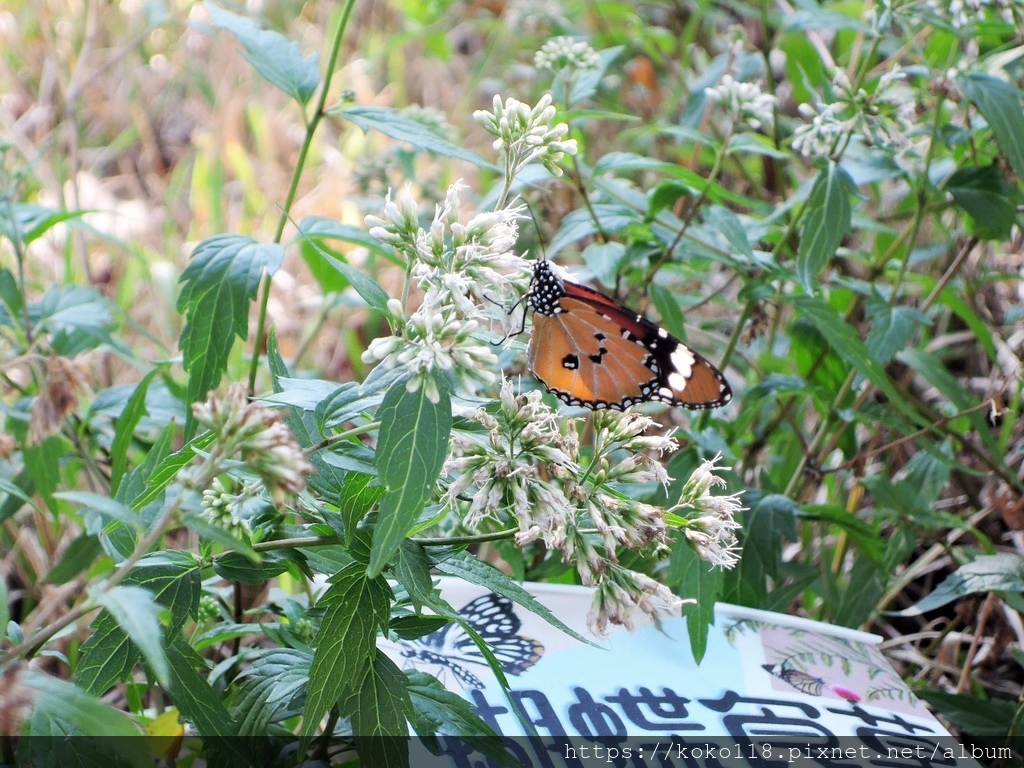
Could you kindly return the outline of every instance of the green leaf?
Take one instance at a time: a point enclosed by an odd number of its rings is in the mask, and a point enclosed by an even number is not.
[[[147,555],[126,575],[123,584],[145,588],[157,603],[170,611],[170,621],[164,633],[165,638],[174,637],[190,617],[195,617],[200,597],[201,571],[195,559],[188,553],[176,551],[165,551]],[[91,692],[99,694],[126,677],[140,658],[139,650],[109,613],[104,610],[92,624],[93,633],[82,647],[81,660],[74,674],[78,683]]]
[[[378,418],[381,424],[374,464],[385,490],[380,500],[378,520],[374,530],[369,572],[372,577],[379,574],[397,550],[417,519],[432,491],[448,451],[452,419],[450,398],[443,382],[439,382],[440,399],[433,404],[428,397],[426,384],[422,384],[415,392],[408,392],[404,378],[390,387],[378,412]]]
[[[245,57],[265,79],[286,93],[302,105],[306,105],[315,92],[319,82],[318,58],[315,53],[303,58],[299,44],[288,40],[281,33],[262,29],[252,21],[224,10],[210,2],[206,2],[213,24],[232,33],[245,48]]]
[[[1024,114],[1021,107],[1022,92],[1006,81],[996,77],[979,73],[973,73],[963,76],[959,81],[966,95],[975,105],[985,118],[995,135],[997,143],[1009,161],[1018,179],[1024,179]]]
[[[950,177],[945,186],[952,196],[955,203],[970,216],[972,233],[982,239],[1001,240],[1009,239],[1016,213],[1016,188],[1006,180],[998,167],[994,163],[986,166],[961,168]]]
[[[127,465],[127,457],[129,448],[134,437],[135,430],[140,420],[147,412],[145,400],[150,385],[160,369],[154,367],[137,385],[117,420],[115,424],[115,434],[111,449],[111,494],[116,493]]]
[[[180,345],[184,358],[183,365],[189,376],[187,395],[189,403],[197,402],[218,384],[227,367],[228,357],[236,336],[245,340],[248,331],[249,303],[255,299],[264,271],[273,276],[282,263],[284,252],[279,244],[262,244],[241,235],[224,234],[208,238],[198,244],[180,279],[182,286],[177,305],[178,310],[186,314],[188,321],[181,337]]]
[[[347,543],[350,545],[358,525],[372,508],[384,491],[383,487],[369,485],[375,478],[369,475],[349,471],[345,476],[342,494],[337,503],[344,523]]]
[[[383,652],[375,649],[371,665],[358,688],[354,688],[339,701],[339,712],[349,716],[361,765],[371,768],[403,768],[409,765],[409,744],[407,719],[413,715],[412,703],[406,689],[407,681],[402,672]]]
[[[911,341],[917,324],[926,322],[927,318],[916,308],[891,305],[879,296],[872,296],[867,303],[867,314],[871,321],[871,326],[866,343],[869,354],[881,364],[886,364]]]
[[[281,560],[276,560],[273,552],[265,553],[260,560],[255,562],[240,552],[229,551],[225,553],[214,561],[214,570],[218,575],[227,580],[247,584],[261,584],[287,570],[287,563]]]
[[[699,664],[706,653],[710,628],[714,623],[714,607],[722,592],[724,580],[723,569],[714,567],[700,559],[683,536],[677,536],[671,554],[666,579],[676,594],[685,599],[697,601],[684,603],[681,609],[687,623],[687,631],[694,660]]]
[[[684,317],[677,298],[667,287],[657,284],[651,284],[649,291],[650,299],[657,310],[661,320],[661,324],[670,332],[681,339],[685,339]]]
[[[753,260],[754,256],[747,232],[738,216],[730,210],[722,206],[711,206],[704,211],[704,219],[719,231],[730,245],[738,254],[749,260]]]
[[[214,736],[229,737],[238,735],[238,725],[232,718],[222,702],[222,697],[210,684],[204,675],[196,670],[206,670],[206,662],[181,636],[168,645],[167,654],[172,673],[170,688],[171,697],[184,719],[194,725],[200,735],[209,739]],[[242,765],[260,765],[243,751],[242,739],[224,738],[212,742],[234,760],[227,764]]]
[[[522,763],[514,758],[507,749],[503,738],[492,729],[474,710],[474,705],[463,697],[449,691],[433,676],[416,670],[405,671],[408,680],[407,689],[411,700],[412,712],[410,719],[417,734],[430,746],[436,744],[436,735],[449,736],[469,743],[493,762],[508,768],[514,768]]]
[[[23,448],[23,457],[25,469],[32,481],[36,492],[42,497],[49,509],[54,510],[55,506],[53,494],[57,487],[60,479],[60,462],[67,454],[67,444],[59,435],[53,435],[36,444],[25,444]]]
[[[815,8],[814,10],[801,10],[786,14],[783,29],[788,32],[812,29],[845,30],[854,30],[870,36],[874,34],[870,26],[855,18],[842,13]]]
[[[71,724],[78,735],[100,737],[138,737],[142,735],[141,729],[125,714],[99,700],[72,683],[60,680],[37,671],[23,671],[18,673],[18,681],[32,692],[32,709],[34,713],[49,713]]]
[[[364,568],[359,563],[350,563],[333,577],[330,585],[316,605],[327,608],[314,643],[315,651],[311,666],[301,733],[307,736],[314,732],[324,714],[345,694],[361,682],[376,650],[376,635],[386,627],[390,609],[391,591],[383,577],[368,578]]]
[[[214,440],[215,436],[212,432],[208,432],[194,438],[178,451],[160,460],[159,464],[148,473],[148,489],[137,497],[131,502],[132,508],[137,510],[142,508],[158,497],[183,467],[193,460],[198,450],[202,450],[209,446]],[[164,433],[169,436],[173,430],[169,430]]]
[[[827,263],[833,256],[851,227],[851,209],[849,195],[856,192],[856,186],[845,170],[835,163],[829,162],[828,166],[821,171],[813,186],[805,205],[803,223],[797,257],[797,274],[805,290],[811,294],[817,293],[820,285],[819,276]]]
[[[0,234],[13,242],[20,242],[24,245],[28,245],[58,224],[84,215],[88,211],[80,210],[72,211],[48,208],[43,206],[25,203],[13,203],[9,205],[0,205]]]
[[[5,579],[0,579],[0,644],[8,639],[8,626],[10,618],[9,592]]]
[[[423,546],[415,542],[407,540],[403,542],[397,554],[394,570],[396,579],[405,589],[417,610],[421,607],[431,602],[434,594],[433,580],[431,576],[431,564]]]
[[[609,288],[615,288],[617,280],[618,271],[626,251],[625,244],[613,241],[611,242],[594,242],[587,245],[581,254],[584,262],[600,283]]]
[[[341,274],[363,300],[373,309],[383,314],[387,314],[387,304],[390,298],[386,291],[376,282],[348,264],[319,249],[321,255],[325,262]]]
[[[922,427],[929,427],[930,423],[907,403],[903,393],[891,380],[883,367],[872,357],[867,348],[854,329],[839,316],[829,305],[818,299],[808,296],[788,297],[788,299],[826,340],[839,357],[862,373],[879,389],[887,396],[895,407],[912,421]]]
[[[408,143],[421,150],[466,161],[478,167],[498,171],[500,168],[474,153],[448,141],[432,132],[423,124],[405,117],[397,110],[391,108],[359,106],[332,110],[328,113],[350,121],[364,131],[376,130],[391,138]]]
[[[631,224],[639,222],[639,216],[631,209],[623,205],[599,203],[592,205],[590,209],[581,209],[573,211],[562,219],[559,230],[547,248],[547,258],[552,258],[563,249],[581,240],[601,233],[612,234],[622,231]]]
[[[435,568],[440,572],[486,588],[498,595],[504,596],[542,618],[550,624],[582,643],[594,644],[568,627],[518,583],[494,567],[478,560],[468,553],[463,552],[435,564]]]
[[[103,518],[118,522],[130,529],[138,531],[142,529],[142,522],[138,514],[126,506],[108,497],[88,492],[68,491],[54,494],[55,498],[70,501],[82,505],[85,509],[96,512]]]
[[[64,584],[93,564],[95,560],[103,554],[103,548],[98,537],[84,533],[71,542],[62,554],[60,559],[47,574],[44,580],[45,584]],[[6,620],[0,623],[0,632],[6,626]]]
[[[910,607],[901,611],[887,613],[901,617],[917,616],[927,611],[936,609],[967,595],[997,591],[1018,592],[1024,591],[1024,557],[1014,553],[998,553],[993,555],[982,555],[973,561],[962,566],[944,580],[929,594]]]
[[[670,180],[658,184],[649,195],[646,216],[648,220],[654,219],[661,211],[673,207],[679,199],[695,195],[695,190],[686,183],[674,180]]]
[[[1018,735],[1013,732],[1013,724],[1019,721],[1019,702],[1004,700],[987,700],[975,695],[965,694],[956,694],[918,688],[915,693],[959,729],[977,738],[997,739],[1003,741]]]
[[[162,643],[162,630],[159,617],[160,610],[151,593],[140,587],[119,585],[96,594],[95,601],[105,608],[117,622],[120,627],[142,653],[160,684],[167,685],[170,678],[170,670]]]

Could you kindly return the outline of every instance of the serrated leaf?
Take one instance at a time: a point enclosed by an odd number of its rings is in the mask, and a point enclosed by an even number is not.
[[[280,244],[262,244],[241,235],[225,234],[212,237],[199,243],[180,279],[182,286],[177,305],[178,310],[186,315],[187,321],[180,340],[184,367],[189,376],[187,395],[189,403],[197,402],[218,384],[227,366],[228,358],[236,336],[245,340],[248,331],[249,305],[255,299],[264,271],[273,276],[282,263],[284,252]]]
[[[265,79],[289,95],[302,105],[306,105],[315,92],[319,82],[318,56],[314,53],[304,58],[298,43],[290,41],[278,32],[262,29],[252,21],[224,10],[209,2],[205,2],[213,24],[232,33],[245,49],[245,57]]]
[[[334,576],[329,587],[316,605],[327,608],[314,643],[315,651],[310,673],[306,705],[303,717],[302,732],[306,737],[313,733],[327,710],[364,678],[376,648],[377,633],[386,627],[390,608],[391,590],[381,577],[369,578],[360,563],[350,563]]]
[[[506,741],[490,727],[474,710],[474,705],[463,697],[449,691],[433,676],[416,670],[406,670],[408,681],[407,687],[412,707],[411,721],[416,732],[429,746],[435,745],[437,735],[445,736],[467,742],[496,764],[513,768],[522,764],[505,747]]]
[[[353,472],[345,474],[344,483],[341,496],[337,503],[343,521],[347,544],[351,544],[352,538],[358,525],[378,500],[384,491],[382,487],[368,485],[374,480],[373,476]]]
[[[973,561],[962,566],[944,580],[928,595],[910,607],[901,611],[887,613],[901,617],[917,616],[925,612],[941,607],[966,595],[1002,591],[1019,593],[1024,591],[1024,557],[1014,553],[1006,553],[980,556]]]
[[[484,158],[433,133],[424,125],[405,117],[397,110],[391,108],[360,106],[331,110],[330,114],[349,120],[365,132],[376,130],[396,140],[406,142],[421,150],[466,161],[478,167],[498,171],[498,167]]]
[[[440,382],[438,403],[431,403],[424,383],[414,392],[408,392],[404,379],[390,386],[377,414],[381,424],[374,462],[385,490],[379,502],[378,520],[374,528],[369,572],[371,576],[379,574],[397,550],[407,534],[415,524],[435,484],[443,463],[447,457],[452,422],[450,397],[445,386]]]
[[[412,704],[406,688],[407,681],[402,671],[382,652],[376,649],[371,664],[359,687],[354,689],[339,701],[339,711],[349,716],[361,765],[371,768],[404,768],[409,765],[409,744],[407,718],[412,715]]]
[[[1021,91],[1002,79],[979,73],[971,73],[962,77],[959,81],[965,93],[983,115],[994,133],[999,147],[1005,154],[1018,179],[1024,179],[1024,115],[1021,108]]]
[[[566,634],[581,642],[589,644],[593,643],[574,631],[565,624],[518,583],[489,564],[480,561],[468,553],[462,552],[435,564],[435,568],[440,572],[480,586],[509,599],[543,619]]]
[[[140,659],[140,653],[114,619],[109,614],[103,613],[94,622],[91,628],[92,633],[83,645],[81,651],[81,659],[75,671],[75,681],[86,690],[97,695],[102,694],[120,681],[125,679]]]
[[[264,553],[260,560],[255,562],[240,552],[231,551],[225,553],[214,560],[214,571],[225,580],[247,584],[259,584],[263,583],[287,570],[286,562],[274,559],[273,553]]]
[[[250,661],[240,675],[246,678],[239,688],[237,696],[233,698],[232,711],[239,724],[240,735],[260,736],[267,734],[267,725],[273,720],[282,720],[282,716],[294,710],[295,700],[303,694],[309,677],[311,654],[284,647],[259,651],[257,656]]]
[[[678,536],[673,546],[666,578],[673,588],[674,592],[685,600],[696,600],[682,604],[681,613],[686,619],[687,631],[694,660],[699,664],[706,653],[710,628],[714,623],[714,607],[721,594],[725,575],[721,568],[715,568],[698,557],[684,537]]]
[[[181,636],[168,645],[167,654],[172,673],[170,688],[171,697],[186,721],[194,725],[200,735],[207,738],[207,748],[212,744],[234,759],[228,764],[241,765],[260,765],[259,761],[253,762],[251,757],[244,752],[242,740],[231,738],[213,739],[209,737],[229,737],[238,735],[238,726],[222,703],[222,697],[210,684],[204,675],[197,670],[206,670],[206,662]]]
[[[120,585],[101,592],[95,596],[96,603],[103,606],[117,622],[119,626],[143,654],[151,670],[161,684],[167,685],[170,678],[170,671],[162,641],[163,634],[159,616],[160,610],[151,593],[140,587]]]
[[[123,584],[146,588],[156,603],[170,610],[170,623],[163,633],[165,638],[172,637],[180,631],[188,619],[195,616],[200,597],[201,575],[199,566],[190,554],[176,551],[165,551],[146,555],[125,578]],[[82,647],[81,660],[74,677],[86,689],[99,694],[126,677],[139,659],[139,650],[108,612],[104,611],[95,620],[92,627],[93,633]]]
[[[819,277],[828,260],[832,258],[844,238],[850,232],[852,210],[848,196],[857,190],[851,178],[837,163],[829,162],[816,179],[806,203],[797,258],[797,274],[805,290],[810,294],[817,293],[820,286]]]
[[[950,177],[945,186],[952,196],[955,203],[970,216],[972,233],[982,239],[1005,240],[1009,238],[1016,214],[1016,188],[1008,182],[995,164],[989,166],[961,168]]]
[[[146,396],[150,385],[160,369],[154,368],[147,374],[143,378],[135,388],[117,419],[115,423],[115,434],[111,449],[111,493],[116,493],[127,465],[127,459],[129,448],[134,437],[135,430],[143,416],[147,413],[146,404]]]

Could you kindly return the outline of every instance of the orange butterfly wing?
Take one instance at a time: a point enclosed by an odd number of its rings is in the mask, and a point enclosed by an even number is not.
[[[544,260],[536,264],[528,300],[535,312],[529,357],[532,370],[551,392],[567,403],[597,409],[609,408],[621,410],[640,402],[654,400],[694,409],[717,408],[731,400],[731,389],[720,372],[701,355],[649,321],[602,294],[584,286],[559,279]]]

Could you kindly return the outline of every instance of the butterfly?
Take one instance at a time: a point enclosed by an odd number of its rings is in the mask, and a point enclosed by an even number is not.
[[[544,651],[543,645],[535,640],[518,634],[522,623],[514,611],[511,599],[492,593],[474,599],[459,610],[467,625],[477,632],[488,645],[504,671],[517,676],[539,661]],[[466,688],[483,689],[484,683],[464,665],[479,665],[488,668],[488,663],[473,639],[461,624],[453,622],[430,634],[412,641],[403,641],[402,656],[449,669]]]
[[[528,358],[532,371],[548,390],[567,404],[595,409],[623,410],[640,402],[658,401],[691,409],[710,409],[725,405],[732,397],[731,388],[717,368],[697,352],[648,320],[600,292],[557,276],[548,260],[537,260],[526,299],[533,312],[533,329]]]
[[[856,702],[861,700],[860,695],[843,687],[829,684],[825,679],[817,677],[790,666],[788,660],[778,664],[763,664],[762,668],[770,674],[785,682],[803,693],[815,696],[821,696],[825,688],[845,700]]]

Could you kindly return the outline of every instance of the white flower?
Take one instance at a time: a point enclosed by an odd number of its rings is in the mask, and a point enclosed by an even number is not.
[[[771,125],[774,118],[774,110],[777,100],[774,95],[765,93],[754,83],[736,81],[726,73],[718,86],[706,88],[705,93],[714,101],[724,106],[728,111],[734,123],[742,123],[757,131],[764,125]]]
[[[684,517],[679,526],[699,557],[721,568],[732,568],[739,560],[739,546],[736,531],[742,526],[735,519],[735,514],[744,509],[739,501],[740,493],[723,496],[715,496],[710,493],[713,488],[726,486],[725,480],[714,472],[729,468],[716,466],[722,455],[718,454],[711,460],[703,460],[700,466],[695,469],[685,484],[677,504],[668,511],[671,515]]]
[[[539,69],[546,69],[556,72],[566,69],[577,70],[596,69],[600,67],[600,58],[596,51],[585,41],[577,41],[567,36],[561,36],[547,40],[534,56],[534,64]]]
[[[569,130],[567,123],[553,123],[556,113],[550,94],[545,94],[535,107],[531,107],[511,97],[503,102],[497,93],[493,99],[493,112],[482,110],[474,111],[474,119],[496,138],[493,144],[494,149],[504,154],[507,177],[514,177],[526,164],[538,159],[554,175],[561,175],[562,171],[557,164],[566,154],[575,155],[577,150],[576,140],[564,139]]]

